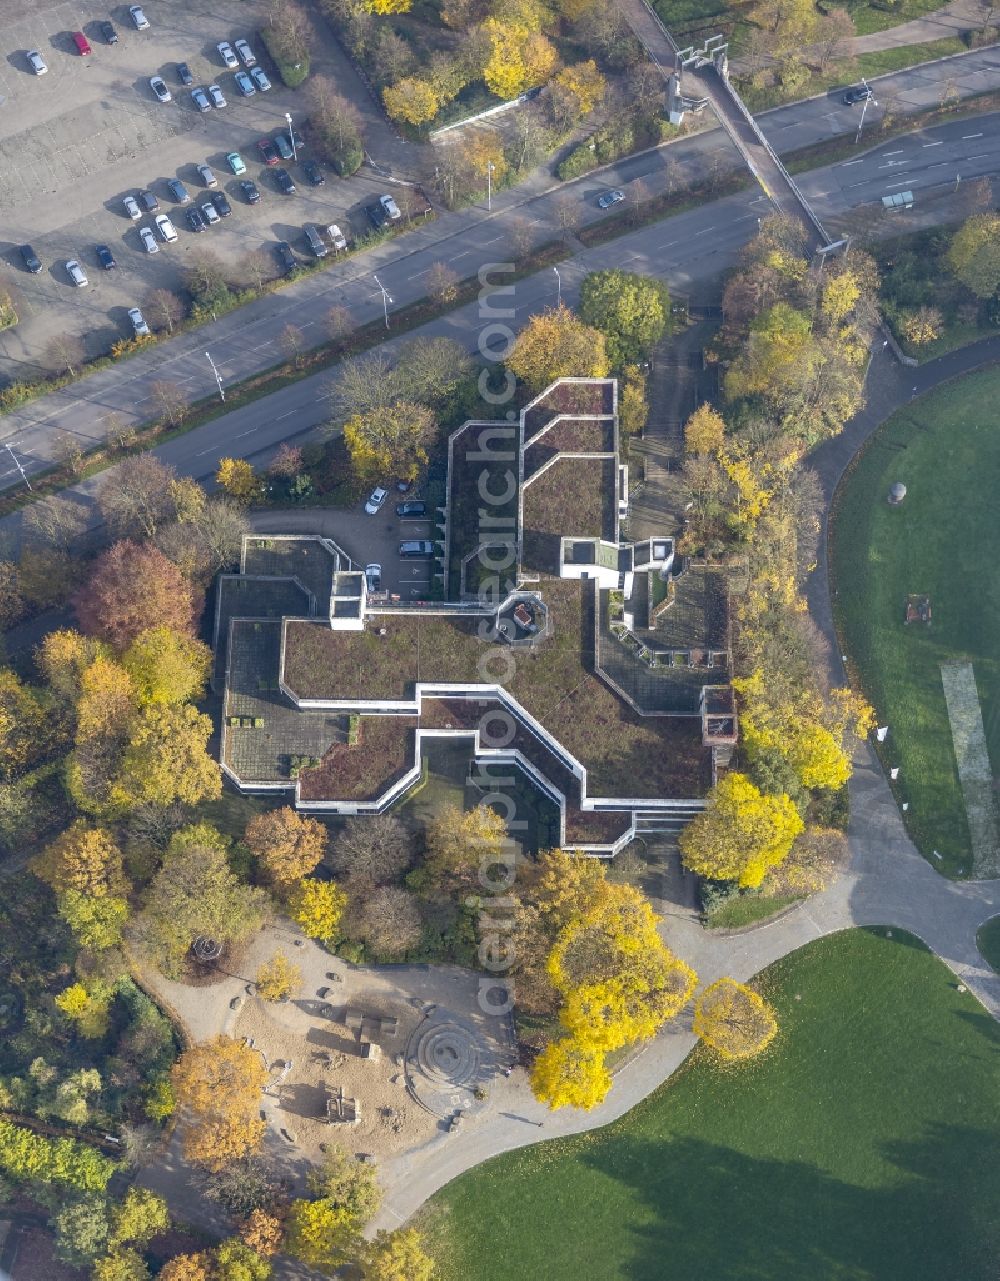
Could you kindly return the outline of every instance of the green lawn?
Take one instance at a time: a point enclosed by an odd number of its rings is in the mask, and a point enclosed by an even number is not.
[[[960,657],[973,661],[994,773],[1000,769],[1000,521],[996,520],[1000,446],[1000,370],[969,375],[899,411],[880,429],[839,490],[833,522],[832,569],[839,627],[844,646],[881,723],[891,727],[883,753],[888,764],[900,765],[900,796],[910,804],[906,823],[917,845],[939,870],[952,875],[971,868],[970,841],[940,676],[940,662]],[[929,592],[933,614],[931,627],[903,623],[906,595]],[[901,508],[890,508],[885,501],[890,484],[898,480],[906,484],[909,493]],[[943,858],[930,858],[935,848]]]
[[[655,0],[654,7],[667,27],[675,34],[691,31],[700,33],[716,19],[730,25],[746,7],[729,3],[725,0]],[[869,0],[844,0],[842,7],[847,9],[854,21],[857,34],[862,35],[884,30],[918,18],[941,7],[941,0],[903,0],[895,7],[873,3]]]
[[[456,1180],[432,1201],[422,1217],[445,1281],[507,1281],[518,1276],[556,1281],[964,1281],[995,1281],[1000,1165],[996,1163],[999,1029],[969,993],[959,994],[953,975],[909,935],[857,930],[819,940],[767,970],[764,986],[778,1010],[783,1031],[765,1059],[745,1070],[720,1069],[698,1051],[685,1071],[612,1127],[501,1157]]]
[[[791,905],[801,901],[802,896],[794,895],[782,895],[767,897],[750,894],[735,895],[726,900],[715,910],[708,914],[705,924],[708,929],[734,929],[762,923]]]
[[[986,922],[979,930],[977,936],[977,946],[980,952],[994,970],[1000,973],[1000,915]]]

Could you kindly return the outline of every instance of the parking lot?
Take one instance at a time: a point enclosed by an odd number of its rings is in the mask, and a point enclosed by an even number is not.
[[[187,0],[147,0],[148,31],[135,30],[127,6],[4,0],[0,44],[0,255],[5,281],[13,286],[21,324],[0,336],[0,375],[30,378],[52,336],[66,332],[83,336],[90,356],[132,332],[125,313],[154,288],[176,289],[191,250],[209,248],[234,265],[252,251],[286,240],[303,259],[308,255],[303,225],[338,223],[349,233],[365,229],[363,207],[384,189],[375,175],[339,181],[324,165],[325,186],[309,186],[300,163],[310,158],[302,95],[283,87],[256,34],[266,6],[253,0],[222,0],[200,11]],[[200,164],[209,164],[232,205],[232,216],[195,236],[165,184],[168,178],[179,177],[197,205],[210,195],[196,172]],[[283,162],[296,184],[295,195],[284,195],[258,153],[257,140],[287,131],[286,111],[306,139],[299,163]],[[121,202],[124,195],[151,190],[180,233],[176,244],[160,244],[157,254],[144,253],[138,229],[152,225],[152,214],[131,222]],[[274,86],[243,98],[217,51],[218,42],[246,37]],[[313,50],[313,74],[330,74],[342,92],[358,100],[360,82],[345,84],[345,58],[324,24],[317,22]],[[188,63],[196,87],[219,84],[228,105],[201,114],[177,76],[177,63]],[[250,207],[224,157],[237,150],[262,196],[259,204]],[[29,242],[43,262],[40,274],[26,272],[17,249]],[[85,288],[73,288],[64,264],[71,258],[80,261],[89,280]],[[116,270],[102,271],[95,252],[97,244],[108,244],[118,264]],[[161,75],[174,98],[169,104],[157,101],[148,80]],[[39,50],[49,70],[36,77],[25,58],[29,50]],[[72,32],[83,31],[93,52],[82,57],[73,45]],[[103,20],[112,21],[120,38],[109,47],[99,29]],[[367,118],[373,109],[370,101],[361,104]]]

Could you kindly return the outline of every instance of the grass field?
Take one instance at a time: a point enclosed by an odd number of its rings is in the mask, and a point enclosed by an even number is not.
[[[746,1070],[723,1070],[697,1051],[681,1075],[609,1128],[501,1157],[458,1179],[434,1199],[422,1217],[445,1281],[509,1281],[513,1277],[566,1281],[967,1281],[995,1281],[1000,1165],[994,1160],[1000,1135],[996,1108],[1000,1030],[968,993],[959,994],[954,976],[911,936],[859,929],[821,940],[782,960],[763,975],[765,989],[778,1009],[782,1032],[764,1060]]]
[[[802,896],[794,895],[781,895],[770,897],[763,897],[751,894],[732,896],[724,902],[716,909],[709,913],[705,922],[707,929],[731,929],[740,928],[761,923],[783,911],[791,905],[801,901]]]
[[[1000,770],[1000,525],[997,519],[997,477],[1000,472],[1000,370],[966,376],[898,412],[878,431],[838,492],[832,526],[832,563],[837,619],[845,651],[882,724],[891,726],[883,757],[900,768],[900,796],[910,804],[906,823],[917,845],[939,870],[951,875],[971,869],[971,848],[940,675],[940,662],[957,657],[973,662],[993,771]],[[930,594],[934,621],[928,626],[902,623],[907,593]],[[889,508],[885,499],[890,485],[897,480],[907,485],[908,494],[901,508]]]
[[[745,6],[737,6],[724,0],[655,0],[654,6],[667,27],[675,33],[698,30],[710,26],[714,19],[729,24],[738,19],[740,12],[745,10]],[[854,22],[857,34],[862,35],[884,30],[918,18],[941,7],[941,0],[904,0],[896,7],[874,4],[867,0],[846,0],[842,6],[848,10]]]
[[[977,946],[980,952],[994,970],[1000,973],[1000,915],[986,922],[979,930],[977,936]]]

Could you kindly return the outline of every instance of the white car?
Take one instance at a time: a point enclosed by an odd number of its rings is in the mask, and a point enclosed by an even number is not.
[[[132,21],[136,29],[140,31],[149,29],[150,24],[141,7],[137,5],[132,5],[129,9],[129,13]]]
[[[154,254],[158,252],[159,247],[157,243],[156,238],[151,228],[147,226],[143,226],[139,230],[140,239],[146,252],[150,254]]]
[[[385,488],[379,487],[375,487],[365,505],[365,512],[370,515],[375,515],[380,510],[388,496],[388,492]]]
[[[161,240],[165,243],[173,243],[178,239],[176,230],[168,216],[165,214],[160,214],[155,219],[156,228]]]
[[[209,225],[213,225],[220,222],[220,216],[213,203],[207,202],[200,207],[202,214]]]
[[[272,86],[270,81],[263,69],[259,66],[255,66],[251,69],[250,74],[257,88],[261,92],[266,92],[270,90]]]
[[[256,64],[257,60],[248,41],[244,39],[238,39],[233,42],[235,50],[243,64],[248,69],[252,67]]]
[[[229,69],[233,69],[238,68],[240,64],[238,59],[232,48],[228,42],[220,42],[217,46],[218,52],[223,61],[225,66]]]
[[[150,87],[160,102],[164,103],[168,103],[172,101],[172,94],[163,79],[157,75],[150,78]]]
[[[126,212],[132,221],[138,221],[142,216],[142,212],[137,201],[134,196],[129,195],[123,198],[123,206]]]
[[[365,566],[365,574],[367,591],[372,594],[379,592],[381,585],[381,578],[382,568],[380,563],[370,563]]]
[[[78,261],[69,259],[66,263],[66,269],[73,285],[77,287],[84,287],[89,283],[86,275]]]
[[[218,108],[222,108],[226,106],[226,100],[219,85],[213,84],[208,87],[207,93],[214,107]]]
[[[327,236],[329,237],[335,250],[340,251],[347,249],[347,241],[338,224],[330,224],[326,229]]]
[[[200,164],[197,168],[199,174],[206,188],[212,188],[218,185],[217,179],[209,166]]]
[[[132,325],[135,337],[146,336],[150,336],[150,329],[139,308],[135,307],[128,310],[128,316]]]
[[[393,198],[389,195],[384,195],[378,198],[387,219],[393,222],[400,220],[401,216],[400,210]]]
[[[30,67],[34,74],[38,76],[45,74],[48,69],[40,53],[36,50],[27,52],[26,57]]]

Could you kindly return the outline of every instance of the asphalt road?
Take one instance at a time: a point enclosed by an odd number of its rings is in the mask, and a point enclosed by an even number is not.
[[[97,373],[0,419],[0,446],[11,448],[29,476],[49,463],[58,434],[70,431],[88,444],[100,439],[109,412],[137,420],[152,416],[150,384],[160,378],[180,384],[193,400],[214,392],[214,376],[205,354],[208,349],[227,384],[280,361],[280,331],[292,321],[312,344],[324,340],[323,317],[334,304],[347,306],[357,324],[381,315],[383,298],[372,277],[376,271],[398,307],[424,296],[424,275],[434,263],[442,260],[464,275],[510,256],[510,215],[529,221],[539,243],[557,234],[561,207],[570,200],[584,223],[597,220],[596,196],[611,185],[627,186],[640,178],[650,193],[680,185],[678,174],[704,174],[706,166],[736,167],[739,157],[718,128],[553,190],[532,192],[521,188],[496,196],[491,211],[478,207],[439,217],[400,238],[267,297],[200,330],[161,344],[120,366]],[[988,116],[889,141],[876,150],[799,178],[822,216],[872,202],[892,190],[928,188],[999,171],[1000,116]],[[583,251],[559,268],[564,296],[572,302],[581,276],[596,268],[620,265],[665,277],[678,293],[726,268],[769,206],[760,192],[748,191],[638,230],[599,248]],[[313,376],[165,445],[158,452],[182,471],[205,478],[224,454],[259,457],[280,440],[310,432],[328,418],[323,395],[333,374]],[[795,143],[843,134],[846,110],[824,97],[764,115],[768,133],[797,129]],[[514,299],[514,325],[555,301],[560,286],[553,271],[517,283]],[[933,66],[960,68],[964,86],[1000,85],[1000,59],[995,48]],[[470,343],[479,326],[475,303],[427,326],[426,333],[446,333]],[[887,78],[915,95],[927,94],[926,68]],[[23,483],[9,453],[0,467],[0,488]],[[811,124],[791,124],[795,111],[811,118]]]

